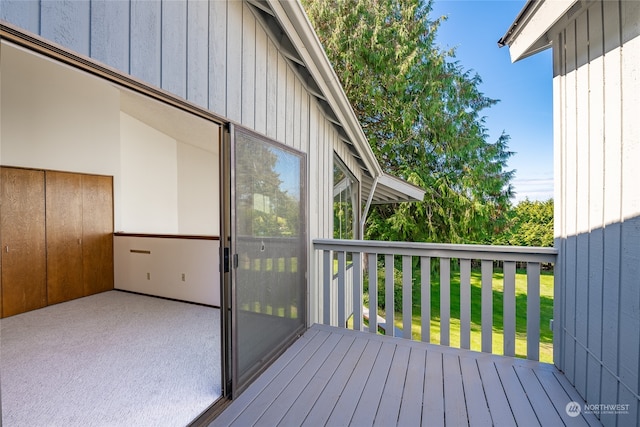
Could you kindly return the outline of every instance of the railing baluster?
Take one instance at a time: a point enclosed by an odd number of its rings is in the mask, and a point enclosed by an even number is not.
[[[362,280],[361,255],[360,251],[352,253],[353,267],[353,306],[352,304],[353,312],[353,329],[358,331],[362,330],[363,306],[363,293]]]
[[[386,335],[395,336],[394,315],[394,255],[388,253],[385,257],[385,308],[386,318],[385,333]]]
[[[492,287],[493,261],[491,260],[482,260],[481,265],[481,273],[482,277],[481,284],[481,331],[482,351],[490,353],[492,352],[492,331],[493,309],[492,299],[493,299]]]
[[[402,256],[402,282],[403,314],[403,338],[412,339],[412,262],[412,256]]]
[[[528,262],[527,265],[527,358],[531,360],[539,361],[540,326],[540,263],[532,262]]]
[[[377,333],[378,295],[378,287],[377,264],[377,254],[368,253],[369,289],[369,331],[375,334]]]
[[[430,273],[431,265],[431,257],[421,257],[421,325],[421,340],[424,342],[430,342],[431,295],[431,288],[430,283],[431,277]]]
[[[450,258],[440,258],[440,345],[450,345]]]
[[[470,335],[471,313],[471,287],[470,283],[471,271],[471,260],[467,259],[461,259],[460,262],[460,347],[464,349],[470,349]]]
[[[346,297],[345,292],[346,288],[345,284],[346,268],[346,255],[344,251],[338,251],[338,294],[337,298],[338,308],[338,327],[342,328],[346,328],[346,318],[345,311]]]
[[[504,277],[503,290],[503,331],[504,335],[503,340],[503,349],[504,355],[511,356],[515,356],[515,328],[516,324],[515,309],[516,305],[515,294],[515,286],[516,266],[516,262],[509,262],[505,261],[503,268]]]
[[[287,300],[283,301],[284,305],[284,314],[286,318],[292,318],[291,311],[292,305],[291,303],[294,298],[291,288],[287,288]],[[283,266],[283,274],[288,276],[292,272],[291,259],[290,257],[278,258],[278,269],[280,265],[280,260],[282,260]]]
[[[333,302],[331,299],[331,288],[333,278],[332,255],[332,250],[324,250],[323,253],[323,320],[325,325],[331,325],[331,309]]]

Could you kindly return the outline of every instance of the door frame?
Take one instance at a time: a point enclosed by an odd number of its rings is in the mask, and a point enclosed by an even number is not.
[[[53,44],[49,41],[39,36],[25,31],[11,24],[0,20],[0,43],[7,42],[31,53],[70,67],[75,70],[83,71],[92,76],[111,83],[118,87],[130,90],[138,94],[160,102],[182,111],[199,117],[218,125],[220,129],[220,166],[222,166],[224,139],[227,135],[230,123],[228,120],[184,99],[178,97],[162,89],[152,86],[141,80],[104,65],[91,58],[81,55],[61,46]],[[222,299],[221,302],[221,359],[221,397],[215,401],[188,425],[193,426],[208,425],[231,401],[231,392],[225,376],[225,367],[227,363],[225,357],[227,350],[224,340],[225,330],[222,312]],[[224,275],[221,267],[221,288],[224,283],[222,279]],[[221,238],[221,248],[225,246]]]

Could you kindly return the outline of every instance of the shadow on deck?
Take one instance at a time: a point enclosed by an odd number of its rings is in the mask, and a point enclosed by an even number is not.
[[[591,414],[572,417],[566,410],[568,404],[574,400],[583,408],[584,402],[562,374],[553,365],[406,340],[315,324],[213,422],[211,426],[282,425],[338,425],[433,426],[484,425],[600,426],[600,422]]]

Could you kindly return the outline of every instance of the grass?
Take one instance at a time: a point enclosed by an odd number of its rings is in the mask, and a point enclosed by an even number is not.
[[[552,345],[553,339],[550,323],[553,313],[553,272],[541,271],[540,286],[540,361],[550,363],[554,360]],[[516,336],[515,349],[517,357],[526,357],[527,346],[526,339],[526,325],[527,287],[526,270],[518,269],[516,273]],[[494,269],[493,280],[493,320],[492,349],[494,354],[503,354],[503,273],[501,269]],[[471,273],[471,349],[481,351],[481,274],[479,269],[473,269]],[[459,273],[452,262],[450,302],[450,346],[460,347],[460,284]],[[431,271],[431,305],[430,338],[432,343],[440,343],[440,291],[438,271]],[[421,325],[420,269],[414,265],[413,273],[412,306],[412,338],[420,341]],[[396,311],[394,318],[396,327],[402,328],[402,294],[400,273],[396,269],[395,303]],[[380,269],[378,276],[378,297],[379,305],[378,314],[384,317],[384,269]],[[365,305],[368,305],[368,279],[365,274]]]

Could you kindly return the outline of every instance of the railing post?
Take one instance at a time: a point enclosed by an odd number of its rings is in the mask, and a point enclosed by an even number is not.
[[[450,258],[441,258],[440,261],[440,344],[448,346],[450,345]]]
[[[492,353],[492,332],[493,310],[492,298],[493,260],[482,260],[481,265],[481,311],[481,339],[482,343],[481,348],[483,352]]]
[[[394,336],[395,327],[394,322],[394,255],[388,253],[385,257],[385,312],[386,316],[385,335]]]
[[[368,253],[369,289],[369,332],[377,334],[378,294],[377,258],[377,254]]]
[[[361,258],[362,254],[359,252],[352,253],[353,267],[353,329],[358,331],[362,330],[363,308],[363,285],[362,287],[363,272],[361,266]]]
[[[470,280],[471,276],[471,260],[467,259],[461,259],[460,262],[460,347],[464,349],[470,349],[470,335],[471,313],[471,284]]]
[[[527,265],[527,358],[535,361],[539,360],[540,324],[540,263],[528,262]]]
[[[515,331],[516,321],[515,308],[516,306],[515,291],[516,262],[504,262],[503,271],[504,280],[503,289],[503,351],[505,356],[515,356]]]
[[[431,325],[430,321],[431,315],[431,277],[430,273],[431,265],[431,257],[420,257],[421,267],[421,340],[424,342],[430,342],[430,331]]]
[[[326,325],[331,325],[331,308],[332,304],[331,297],[331,286],[333,277],[332,258],[330,250],[324,250],[323,253],[323,323]]]
[[[344,251],[338,251],[338,285],[337,289],[338,319],[338,327],[342,328],[346,328],[346,314],[345,316],[346,308],[345,306],[346,302],[346,288],[345,284],[346,268],[346,255]]]
[[[403,338],[412,339],[412,262],[412,257],[406,255],[402,257],[402,287],[403,309]]]

